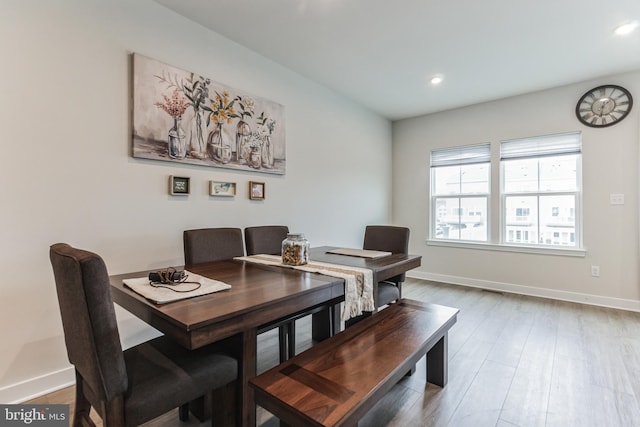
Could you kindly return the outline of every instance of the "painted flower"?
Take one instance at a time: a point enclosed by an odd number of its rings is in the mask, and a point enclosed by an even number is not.
[[[154,105],[160,108],[168,114],[175,119],[182,117],[187,108],[191,105],[184,96],[181,95],[179,89],[174,89],[171,97],[166,96],[168,95],[162,94],[165,102],[156,102]]]
[[[275,129],[276,123],[276,121],[267,117],[263,111],[258,118],[256,120],[259,125],[262,126],[263,130],[268,130],[268,134],[271,135]]]
[[[259,147],[263,144],[266,137],[266,133],[264,132],[254,131],[253,133],[252,131],[252,136],[250,144],[250,147],[255,149]]]
[[[208,109],[205,104],[207,99],[208,99],[209,93],[208,87],[211,82],[211,80],[202,76],[196,79],[193,72],[187,80],[186,78],[186,84],[182,83],[182,91],[189,100],[196,114],[201,109]]]
[[[228,91],[221,92],[223,93],[216,92],[216,95],[211,105],[211,116],[213,121],[218,124],[226,122],[231,123],[234,118],[241,117],[234,111],[234,104],[238,98],[231,100]]]
[[[254,110],[255,104],[253,98],[247,97],[237,96],[236,99],[240,108],[240,116],[242,121],[245,116],[252,117]]]

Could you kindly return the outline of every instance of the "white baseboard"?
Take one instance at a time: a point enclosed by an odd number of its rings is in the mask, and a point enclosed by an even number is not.
[[[0,388],[0,402],[7,404],[15,404],[30,400],[75,384],[75,373],[73,367],[69,367],[58,371],[53,372],[14,384]]]
[[[587,294],[564,291],[505,283],[474,279],[470,278],[429,273],[427,272],[411,271],[406,273],[408,277],[420,279],[478,288],[497,291],[546,298],[558,300],[619,309],[630,311],[640,312],[640,301]]]

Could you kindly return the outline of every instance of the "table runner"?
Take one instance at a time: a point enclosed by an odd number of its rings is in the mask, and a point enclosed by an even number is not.
[[[148,277],[126,279],[122,280],[124,285],[149,300],[157,304],[162,304],[212,293],[232,288],[229,284],[215,280],[207,278],[185,270],[185,274],[188,276],[187,283],[172,285],[171,288],[175,288],[178,292],[172,290],[165,287],[152,287]],[[189,289],[196,287],[196,284],[188,282],[195,282],[200,283],[200,287],[188,292],[183,292]]]
[[[348,266],[337,264],[318,262],[312,261],[305,265],[298,266],[284,265],[281,256],[273,255],[260,254],[233,258],[235,259],[255,263],[290,268],[303,271],[321,274],[333,277],[342,278],[345,282],[345,304],[340,318],[344,321],[362,314],[365,311],[375,311],[375,306],[373,296],[373,272],[369,269]]]

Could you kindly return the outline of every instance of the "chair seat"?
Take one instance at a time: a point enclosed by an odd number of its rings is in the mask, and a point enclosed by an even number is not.
[[[398,300],[400,297],[400,291],[398,287],[394,283],[388,282],[378,282],[378,293],[377,306],[380,307],[389,304],[394,301]]]
[[[215,389],[235,381],[237,377],[238,368],[236,360],[223,353],[223,344],[215,344],[196,350],[188,350],[174,343],[169,339],[163,336],[123,351],[129,384],[125,397],[125,418],[127,426],[135,426],[155,418],[158,414],[167,412],[185,403],[200,397],[203,389]],[[92,391],[87,390],[88,395]]]

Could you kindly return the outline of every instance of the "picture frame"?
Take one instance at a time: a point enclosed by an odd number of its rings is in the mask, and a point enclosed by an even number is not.
[[[265,200],[265,183],[263,182],[249,181],[249,198],[252,200]]]
[[[190,195],[190,177],[180,177],[171,175],[169,179],[169,193],[172,195]]]
[[[227,182],[210,180],[210,195],[217,197],[234,197],[236,194],[236,182]]]
[[[192,165],[282,175],[286,173],[286,138],[285,107],[277,102],[231,87],[205,76],[135,53],[131,57],[133,74],[132,101],[132,157]]]

